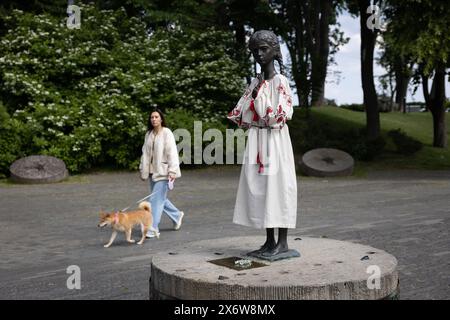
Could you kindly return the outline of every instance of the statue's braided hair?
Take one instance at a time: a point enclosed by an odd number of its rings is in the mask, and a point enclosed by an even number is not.
[[[252,50],[256,45],[257,41],[262,41],[266,43],[272,47],[276,52],[275,60],[279,63],[280,69],[280,73],[284,75],[285,68],[284,68],[282,55],[280,45],[277,37],[272,31],[266,30],[261,30],[254,32],[251,37],[249,43],[249,49]]]

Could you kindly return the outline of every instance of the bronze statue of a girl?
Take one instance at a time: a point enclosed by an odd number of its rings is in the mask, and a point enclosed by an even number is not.
[[[262,30],[254,33],[250,38],[249,47],[254,58],[261,68],[261,72],[250,84],[233,110],[228,114],[228,118],[243,128],[248,129],[248,139],[242,167],[234,212],[233,222],[242,225],[258,228],[265,228],[267,237],[265,243],[257,250],[250,252],[249,255],[265,259],[273,260],[300,255],[297,251],[288,249],[287,234],[288,228],[295,228],[297,215],[297,184],[293,151],[288,128],[286,122],[291,119],[293,113],[292,96],[288,80],[283,74],[284,70],[280,45],[277,37],[272,31]],[[280,64],[280,74],[276,71],[274,63],[275,59]],[[275,241],[274,229],[278,228],[278,241]]]

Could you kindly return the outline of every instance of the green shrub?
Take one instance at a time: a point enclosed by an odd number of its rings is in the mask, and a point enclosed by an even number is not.
[[[28,127],[19,121],[10,117],[2,103],[0,101],[0,174],[0,178],[3,178],[7,176],[9,172],[9,167],[16,159],[28,154],[32,154],[33,152],[32,143],[33,137]]]
[[[450,99],[448,100],[446,100],[444,106],[445,110],[449,111],[450,113]]]
[[[371,141],[367,139],[367,134],[365,129],[349,128],[345,129],[327,121],[313,116],[306,121],[301,121],[297,118],[294,123],[295,130],[291,130],[295,153],[296,152],[304,153],[315,148],[334,148],[342,150],[353,156],[355,160],[359,160],[368,161],[373,159],[383,151],[386,144],[385,139],[381,136],[375,140]]]
[[[420,150],[423,146],[423,144],[419,141],[412,138],[408,136],[400,129],[395,129],[397,130],[392,130],[388,131],[387,135],[391,138],[395,145],[397,149],[397,152],[404,155],[410,155],[415,153]]]
[[[369,161],[373,160],[376,156],[380,155],[384,149],[386,143],[385,139],[381,135],[374,140],[368,140],[365,128],[351,133],[349,132],[344,132],[343,136],[341,143],[341,148],[345,151],[352,155],[357,160]],[[350,139],[351,136],[354,139]]]
[[[339,107],[344,109],[353,110],[351,111],[365,112],[365,106],[362,104],[344,104],[339,106]]]
[[[7,146],[14,143],[14,150],[2,154],[1,173],[5,174],[7,166],[17,157],[31,153],[52,155],[61,158],[71,172],[78,172],[94,166],[109,165],[136,170],[138,164],[149,110],[156,105],[168,111],[180,109],[189,110],[205,123],[217,123],[225,117],[231,105],[235,104],[243,90],[242,67],[231,58],[233,38],[231,34],[211,29],[202,32],[188,31],[156,31],[149,37],[145,23],[134,17],[128,18],[123,8],[116,10],[97,10],[94,5],[81,4],[83,17],[81,29],[70,29],[66,27],[66,18],[57,18],[46,14],[36,15],[15,10],[4,19],[6,33],[0,38],[0,98],[5,104],[3,121],[10,131],[0,136],[0,146]],[[181,118],[172,122],[175,126]]]
[[[203,141],[203,138],[206,131],[210,129],[217,129],[217,135],[219,131],[222,139],[222,149],[224,157],[222,159],[225,164],[226,144],[226,127],[221,121],[209,122],[202,121],[201,117],[188,110],[182,109],[177,110],[169,110],[166,114],[166,122],[168,127],[174,132],[177,139],[178,139],[177,134],[178,129],[184,129],[189,130],[191,147],[190,150],[191,157],[189,159],[182,153],[180,153],[180,160],[184,159],[184,163],[194,164],[195,149],[196,145],[194,140],[195,138],[200,139],[201,143],[197,145],[202,147],[198,152],[204,152],[206,147],[216,141],[213,138],[212,141]],[[197,121],[197,130],[193,127]],[[201,125],[201,131],[198,129]]]
[[[426,103],[424,102],[407,102],[406,105],[409,106],[416,106],[425,107],[426,105]]]

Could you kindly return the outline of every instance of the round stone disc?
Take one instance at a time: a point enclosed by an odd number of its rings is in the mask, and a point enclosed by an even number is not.
[[[68,171],[65,164],[62,160],[52,156],[36,155],[21,158],[15,161],[10,167],[11,180],[15,182],[31,184],[50,183],[58,182],[68,177]]]
[[[177,299],[196,300],[200,299],[227,300],[306,300],[310,299],[327,300],[363,300],[392,299],[398,298],[398,275],[396,258],[386,252],[369,246],[330,239],[302,237],[289,237],[289,248],[299,251],[302,256],[273,262],[257,259],[245,255],[251,250],[257,249],[264,241],[264,237],[249,236],[210,239],[188,243],[175,247],[171,251],[158,253],[152,257],[150,288],[150,299]],[[251,264],[245,269],[236,270],[233,266],[239,261],[247,262],[251,259]],[[235,263],[218,263],[218,261],[227,261],[231,258],[243,260],[231,260]]]
[[[347,176],[353,174],[354,162],[352,156],[345,152],[340,150],[329,148],[317,148],[319,149],[314,149],[307,152],[303,155],[300,165],[303,172],[309,176],[325,177],[340,176]]]

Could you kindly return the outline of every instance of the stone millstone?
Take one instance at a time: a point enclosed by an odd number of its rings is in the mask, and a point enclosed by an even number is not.
[[[65,164],[62,160],[51,156],[33,155],[16,160],[10,167],[11,179],[14,182],[31,184],[50,183],[58,182],[68,177],[68,171]]]
[[[353,174],[354,160],[348,153],[340,150],[328,148],[320,148],[318,149],[314,149],[307,152],[303,155],[300,165],[303,172],[309,176],[325,177],[342,176],[347,176]]]
[[[309,299],[320,300],[370,300],[394,298],[398,292],[398,274],[396,257],[372,247],[348,242],[329,239],[303,237],[299,240],[289,237],[289,247],[300,252],[302,257],[271,262],[245,256],[250,249],[259,247],[264,241],[264,237],[229,237],[231,238],[211,239],[188,243],[175,248],[169,253],[160,253],[153,256],[151,266],[150,299],[223,300],[303,300]],[[265,264],[263,266],[239,270],[213,263],[218,257],[223,258],[232,257],[246,259]],[[374,274],[373,266],[379,269],[379,288],[369,288],[369,278]]]

